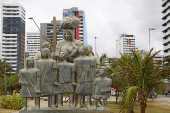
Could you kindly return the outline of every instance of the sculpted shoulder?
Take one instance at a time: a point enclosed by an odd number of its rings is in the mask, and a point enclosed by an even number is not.
[[[33,68],[32,71],[36,72],[40,72],[41,71],[37,68]]]
[[[82,46],[83,45],[82,41],[78,40],[75,40],[75,44],[78,46]]]
[[[64,40],[60,40],[57,44],[56,46],[60,46],[64,45],[65,41]]]
[[[22,73],[26,71],[26,69],[23,69],[19,70],[19,73]]]

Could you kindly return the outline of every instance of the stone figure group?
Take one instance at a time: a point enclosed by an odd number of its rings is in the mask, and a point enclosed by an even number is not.
[[[50,48],[50,44],[48,42],[44,42],[41,47],[41,51],[37,54],[35,59],[27,58],[26,61],[26,67],[20,70],[19,75],[19,81],[21,84],[21,94],[24,99],[24,108],[27,109],[27,98],[31,97],[35,98],[35,108],[40,110],[40,97],[48,97],[48,107],[56,107],[60,108],[63,107],[63,101],[65,93],[69,98],[69,106],[72,107],[79,108],[82,106],[89,108],[93,97],[96,102],[96,107],[100,106],[101,100],[103,100],[105,106],[107,102],[106,100],[109,96],[110,92],[110,87],[112,83],[110,79],[104,76],[104,71],[99,72],[100,77],[96,77],[96,59],[93,55],[92,51],[92,47],[88,45],[84,45],[79,41],[74,39],[73,36],[74,28],[77,27],[78,19],[66,18],[63,22],[62,26],[64,30],[64,40],[58,42],[56,46],[56,50],[55,54],[51,55]],[[87,105],[84,103],[87,99]],[[55,59],[52,59],[52,55],[53,57]]]

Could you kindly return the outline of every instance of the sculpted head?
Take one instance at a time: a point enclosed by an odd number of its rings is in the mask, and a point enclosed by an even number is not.
[[[89,54],[87,55],[91,56],[94,56],[93,49],[91,45],[87,45],[88,47]]]
[[[73,39],[73,31],[71,30],[64,30],[64,39],[68,41],[72,41]]]
[[[27,69],[35,67],[34,66],[34,59],[32,58],[26,58],[26,65]]]
[[[41,46],[41,49],[48,48],[50,48],[50,43],[48,41],[44,41]]]
[[[50,56],[50,50],[47,48],[45,48],[41,50],[41,58],[44,59],[48,59]]]
[[[83,47],[82,45],[79,49],[79,52],[81,56],[88,56],[89,52],[89,50],[88,46],[83,45]]]
[[[63,29],[72,29],[72,30],[78,27],[80,22],[80,19],[75,16],[68,16],[64,18],[62,22],[61,27]]]

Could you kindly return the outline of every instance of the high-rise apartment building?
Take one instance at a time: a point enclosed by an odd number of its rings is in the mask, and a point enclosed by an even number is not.
[[[163,17],[162,15],[163,25],[162,23],[163,29],[163,39],[164,53],[164,57],[170,56],[170,0],[162,0],[162,6],[163,8],[162,13]]]
[[[22,68],[23,68],[24,64],[24,57],[25,39],[25,11],[23,7],[19,4],[15,3],[12,4],[8,3],[3,3],[2,6],[2,16],[1,14],[2,22],[1,20],[2,24],[1,28],[2,30],[2,38],[0,38],[0,55],[1,59],[3,59],[11,66],[13,70],[17,71]]]
[[[79,27],[75,30],[75,38],[76,40],[80,40],[85,44],[87,44],[87,30],[86,32],[87,29],[86,28],[85,15],[84,11],[80,10],[76,7],[73,7],[69,9],[64,9],[63,12],[63,18],[67,16],[71,16],[70,15],[78,17],[80,19],[80,23]]]
[[[118,40],[116,40],[116,57],[119,58],[121,57],[121,54],[131,54],[132,52],[132,50],[136,50],[137,49],[135,43],[135,36],[133,35],[125,34],[121,34]]]
[[[53,40],[53,21],[50,22],[52,23],[40,23],[40,30],[41,28],[40,37],[40,42],[42,43],[45,38],[48,39],[52,44]],[[61,31],[57,36],[56,40],[59,41],[59,40],[63,40],[63,31]],[[56,20],[56,30],[58,30],[61,25],[61,21],[60,20]]]
[[[34,58],[37,52],[38,53],[40,50],[40,33],[28,32],[26,38],[26,48],[25,49],[28,54],[28,56]]]

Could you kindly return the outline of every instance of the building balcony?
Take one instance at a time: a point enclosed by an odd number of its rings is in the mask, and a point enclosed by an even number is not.
[[[6,48],[7,47],[17,47],[17,45],[3,45],[2,47]]]
[[[163,39],[164,39],[168,36],[170,35],[170,30],[169,30],[165,33],[163,33]]]
[[[3,51],[10,52],[17,52],[17,49],[3,49]]]
[[[162,3],[162,7],[165,7],[169,0],[163,0]]]
[[[167,13],[163,14],[162,20],[165,20],[165,22],[170,15],[170,12],[168,10]]]
[[[162,13],[166,12],[166,11],[169,7],[170,6],[170,2],[169,1],[166,5],[166,6],[163,7]]]
[[[6,60],[7,63],[13,63],[13,64],[17,63],[17,62],[16,58],[15,60]]]
[[[2,55],[17,55],[17,53],[4,53],[3,51]]]
[[[17,59],[17,57],[9,57],[5,56],[5,59]],[[9,62],[10,62],[10,61],[9,60]]]
[[[166,27],[169,23],[170,25],[170,18],[168,21],[168,19],[165,21],[164,22],[162,25],[164,27]]]
[[[168,13],[170,12],[169,8],[170,9],[170,5],[163,11],[163,17],[169,14]],[[170,3],[169,3],[170,4]]]
[[[170,56],[170,51],[166,52],[164,52],[164,57]]]
[[[165,49],[163,50],[167,50],[170,49],[170,44],[167,45],[163,47]],[[169,52],[170,52],[170,51],[169,50]]]
[[[170,26],[168,24],[166,27],[165,26],[162,32],[164,33],[168,33],[166,32],[170,31]]]
[[[169,42],[170,42],[170,35],[167,39],[163,39],[163,44],[165,44]]]

